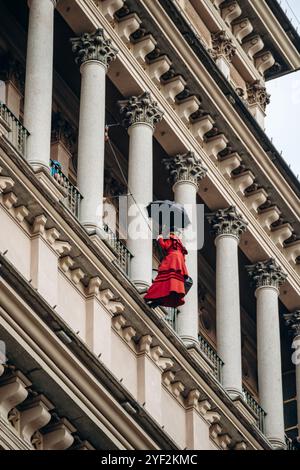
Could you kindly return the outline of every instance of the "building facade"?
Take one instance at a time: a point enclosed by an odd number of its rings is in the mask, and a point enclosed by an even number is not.
[[[300,362],[296,356],[300,338],[300,184],[265,133],[264,120],[270,98],[266,90],[266,81],[300,69],[300,38],[276,0],[29,0],[0,0],[0,353],[0,449],[95,449],[296,450],[300,429]],[[206,215],[203,221],[204,243],[202,249],[188,253],[187,264],[195,283],[180,310],[148,307],[142,298],[158,266],[158,255],[150,237],[145,240],[125,238],[118,217],[120,196],[128,202],[130,209],[142,208],[137,214],[138,225],[146,232],[152,230],[143,209],[152,200],[170,199],[193,207],[202,203]]]

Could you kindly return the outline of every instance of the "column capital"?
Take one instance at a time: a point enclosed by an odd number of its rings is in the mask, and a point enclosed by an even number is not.
[[[261,85],[261,84],[258,80],[253,83],[247,85],[247,98],[249,105],[259,104],[258,105],[265,111],[267,106],[270,102],[270,94],[268,94],[265,86]]]
[[[95,32],[91,33],[85,33],[78,37],[69,39],[72,45],[72,50],[75,56],[75,62],[80,66],[84,63],[88,61],[97,61],[101,63],[106,67],[115,59],[118,52],[118,50],[112,46],[112,42],[111,39],[107,39],[104,37],[104,33],[103,29],[99,28]]]
[[[206,176],[207,170],[202,164],[200,158],[196,156],[194,152],[190,151],[184,154],[179,154],[174,157],[171,157],[163,159],[163,162],[166,168],[169,172],[169,180],[171,184],[176,184],[180,182],[190,182],[194,184],[198,187],[198,182]]]
[[[248,224],[237,211],[235,206],[231,206],[224,209],[220,209],[214,213],[207,215],[207,219],[212,226],[213,231],[217,237],[223,235],[231,235],[239,238],[243,232],[247,229]]]
[[[213,48],[209,51],[211,55],[214,60],[222,56],[226,58],[230,63],[236,52],[236,47],[235,47],[225,31],[219,31],[219,32],[212,34],[212,46]]]
[[[138,96],[132,96],[127,100],[119,101],[120,111],[122,118],[123,125],[128,128],[134,124],[141,123],[149,124],[154,128],[157,123],[161,121],[163,114],[162,110],[160,110],[156,101],[152,100],[150,92],[146,92]]]
[[[294,337],[299,336],[300,336],[300,310],[298,310],[292,313],[286,314],[283,316],[286,324],[290,329]]]
[[[276,262],[272,257],[271,259],[264,261],[259,262],[253,265],[246,266],[249,275],[252,279],[257,288],[266,287],[272,287],[277,288],[285,282],[287,275],[282,269]]]

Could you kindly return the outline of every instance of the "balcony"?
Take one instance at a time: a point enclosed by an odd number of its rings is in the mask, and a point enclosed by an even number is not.
[[[130,275],[130,268],[131,260],[133,256],[128,249],[124,243],[120,240],[115,232],[113,232],[107,224],[104,224],[103,228],[106,235],[106,240],[108,244],[114,253],[116,257],[118,265],[123,272],[128,276]]]
[[[217,353],[205,339],[200,335],[198,336],[200,349],[213,365],[213,372],[215,376],[220,383],[222,383],[222,368],[224,363],[218,355]]]
[[[0,124],[4,130],[4,134],[7,139],[12,145],[21,155],[25,160],[26,156],[26,148],[27,140],[29,133],[27,130],[13,113],[9,109],[5,104],[0,101]]]
[[[261,407],[250,393],[244,388],[243,390],[245,398],[245,400],[248,405],[254,413],[257,419],[257,426],[263,434],[265,431],[265,421],[266,413]]]
[[[299,447],[293,443],[292,439],[290,438],[286,435],[285,436],[286,450],[291,450],[289,451],[293,450],[291,451],[299,450]]]
[[[51,175],[55,180],[65,191],[65,197],[63,201],[65,205],[72,213],[75,217],[79,218],[80,204],[83,197],[82,196],[76,186],[73,185],[68,178],[62,171],[59,163],[51,160],[50,163]]]

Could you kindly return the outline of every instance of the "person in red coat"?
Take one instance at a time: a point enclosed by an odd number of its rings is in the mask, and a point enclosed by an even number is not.
[[[160,234],[157,240],[165,255],[159,266],[157,276],[148,290],[144,298],[147,303],[152,307],[163,306],[175,308],[185,303],[184,299],[185,293],[185,278],[188,277],[188,273],[185,262],[185,255],[188,253],[181,240],[176,234],[172,232],[169,237],[164,239]]]

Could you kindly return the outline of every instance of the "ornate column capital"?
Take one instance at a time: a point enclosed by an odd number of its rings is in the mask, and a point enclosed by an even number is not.
[[[212,49],[209,51],[214,60],[215,60],[221,56],[224,56],[230,63],[236,52],[236,48],[233,44],[231,40],[227,35],[225,31],[219,31],[219,32],[212,34]]]
[[[150,125],[154,128],[157,123],[160,122],[163,116],[163,112],[159,108],[157,102],[152,100],[150,92],[146,92],[138,96],[132,96],[127,100],[119,101],[120,111],[122,118],[123,125],[128,128],[134,124],[139,123],[145,123]]]
[[[217,237],[223,235],[233,235],[239,239],[241,235],[246,229],[248,224],[237,211],[234,206],[227,207],[229,208],[219,210],[214,213],[207,215],[207,219],[212,226],[213,231]]]
[[[198,182],[206,176],[207,170],[202,164],[200,158],[196,157],[195,153],[190,151],[185,154],[179,154],[174,157],[167,158],[162,161],[169,172],[169,183],[174,184],[185,181],[195,184],[198,188]]]
[[[249,105],[257,104],[261,106],[261,107],[264,111],[266,110],[266,106],[270,103],[270,94],[268,94],[266,89],[267,88],[262,85],[261,85],[259,81],[256,81],[252,84],[248,84],[247,87],[247,97]]]
[[[111,39],[107,39],[104,37],[104,33],[103,29],[99,28],[93,33],[85,33],[78,37],[69,39],[72,45],[72,50],[75,56],[75,62],[80,66],[84,63],[88,61],[97,61],[101,63],[107,67],[116,57],[118,50],[112,46],[112,42]]]
[[[300,336],[300,310],[299,310],[292,313],[286,314],[284,315],[284,319],[286,323],[286,324],[290,329],[294,337],[299,336]]]
[[[272,257],[271,259],[264,261],[259,262],[253,265],[245,266],[249,274],[257,288],[264,287],[274,287],[278,289],[280,285],[282,285],[288,276],[276,262]]]

